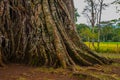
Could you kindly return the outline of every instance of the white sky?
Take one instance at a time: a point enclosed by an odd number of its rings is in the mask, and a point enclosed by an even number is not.
[[[102,21],[113,20],[111,19],[116,19],[120,18],[120,14],[116,13],[116,9],[115,5],[112,5],[108,7],[107,6],[106,10],[103,11],[102,16]],[[81,14],[86,4],[85,5],[84,0],[74,0],[75,8],[79,9],[78,10],[79,15],[80,13],[80,17],[78,18],[78,22],[76,23],[84,23],[88,24],[87,18],[83,15]],[[114,1],[115,0],[105,0],[105,3],[110,3]]]

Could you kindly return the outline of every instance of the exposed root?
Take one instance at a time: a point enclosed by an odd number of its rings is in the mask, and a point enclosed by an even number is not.
[[[10,0],[4,1],[2,1],[3,7],[2,5],[3,11],[2,16],[0,16],[0,32],[3,37],[4,35],[4,40],[2,40],[2,45],[0,44],[2,46],[4,58],[6,58],[5,60],[10,62],[23,63],[31,65],[40,66],[59,67],[68,68],[69,66],[74,67],[77,65],[81,66],[82,65],[89,66],[87,65],[102,64],[108,64],[109,60],[100,57],[93,52],[85,45],[81,42],[76,32],[73,20],[74,20],[74,13],[72,13],[72,10],[74,10],[74,6],[73,5],[72,0],[68,0],[67,1],[61,0],[30,0]],[[67,3],[71,1],[68,7]]]

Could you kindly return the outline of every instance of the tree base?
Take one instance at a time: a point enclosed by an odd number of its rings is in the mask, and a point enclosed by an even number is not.
[[[65,1],[63,0],[12,0],[2,1],[4,12],[3,16],[0,16],[0,34],[5,37],[3,37],[2,40],[2,44],[0,44],[2,47],[2,54],[0,54],[5,56],[1,58],[6,61],[20,63],[24,63],[29,65],[38,66],[60,67],[67,68],[71,66],[71,67],[75,67],[76,65],[83,66],[91,66],[95,64],[107,64],[110,62],[107,59],[100,57],[93,52],[85,45],[81,42],[75,29],[75,25],[73,21],[74,19],[74,13],[73,14],[70,12],[74,12],[73,1],[69,3],[69,6],[67,5],[70,0]],[[2,63],[1,61],[1,65],[3,65]]]

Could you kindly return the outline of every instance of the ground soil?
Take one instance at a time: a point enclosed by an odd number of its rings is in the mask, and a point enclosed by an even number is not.
[[[43,68],[33,67],[28,66],[19,64],[9,64],[8,66],[4,68],[0,68],[0,80],[78,80],[78,78],[71,76],[68,74],[64,74],[59,71],[60,72],[54,72],[53,69],[48,69],[48,72],[47,69]]]
[[[44,68],[32,67],[20,64],[10,64],[5,67],[3,68],[0,68],[0,80],[103,80],[101,79],[96,79],[90,78],[92,79],[86,78],[84,78],[88,76],[83,77],[83,75],[81,76],[78,74],[78,76],[74,75],[73,76],[74,72],[67,70],[60,69],[56,69],[48,68],[50,69]],[[85,74],[83,73],[90,75],[88,74],[92,75],[94,72],[96,75],[101,74],[103,76],[102,74],[109,76],[111,76],[111,79],[110,80],[120,80],[120,59],[116,59],[118,60],[114,60],[114,61],[118,62],[111,65],[109,65],[99,66],[99,65],[91,67],[81,67],[79,71],[78,69],[78,72],[79,74],[79,72]],[[108,78],[103,79],[105,80],[109,80]],[[96,77],[95,75],[94,77]]]

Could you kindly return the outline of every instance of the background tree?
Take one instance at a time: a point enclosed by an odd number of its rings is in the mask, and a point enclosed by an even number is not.
[[[74,23],[74,9],[73,0],[3,0],[5,1],[0,1],[1,5],[0,6],[2,10],[2,14],[0,16],[0,33],[2,38],[1,47],[2,53],[0,56],[1,57],[3,62],[23,63],[31,65],[55,67],[61,67],[66,68],[70,67],[75,68],[76,65],[84,65],[105,64],[110,62],[104,58],[97,55],[92,51],[81,41],[80,40],[77,34],[76,29]],[[0,64],[2,65],[2,61]]]
[[[111,26],[106,26],[104,27],[103,27],[101,31],[102,39],[104,42],[111,41],[112,41],[112,38],[114,34],[113,35],[114,31],[114,28]]]
[[[120,0],[114,0],[116,1],[112,2],[112,4],[115,4],[118,14],[120,11]]]
[[[97,13],[97,20],[98,32],[98,41],[97,39],[98,44],[97,45],[99,51],[100,40],[101,30],[101,25],[100,25],[102,13],[103,9],[105,9],[106,5],[107,6],[104,2],[104,0],[98,0],[98,4],[96,4],[100,6],[99,7]]]
[[[96,40],[97,40],[97,33],[95,28],[95,33],[93,35],[92,30],[88,25],[84,24],[76,24],[78,34],[79,34],[82,40],[82,41],[87,42],[91,42],[93,38]]]
[[[107,6],[104,2],[104,0],[86,0],[84,1],[88,4],[87,5],[83,11],[83,13],[88,19],[92,27],[92,32],[94,35],[95,31],[95,27],[97,24],[98,30],[98,41],[97,39],[98,44],[98,48],[99,50],[100,36],[100,32],[101,28],[100,30],[100,24],[101,20],[102,10],[105,9],[106,5]],[[93,47],[95,47],[94,44],[94,40],[95,42],[94,37],[92,43]]]
[[[87,2],[87,7],[86,5],[84,11],[83,9],[83,14],[87,17],[92,27],[92,33],[94,34],[95,33],[94,30],[96,22],[96,12],[97,14],[96,9],[97,5],[95,4],[95,0],[85,0],[86,4]],[[92,43],[93,47],[95,47],[94,44],[94,39],[92,39]]]
[[[102,25],[101,30],[101,38],[100,36],[101,41],[106,42],[110,42],[108,41],[115,42],[119,42],[119,34],[120,30],[119,19],[114,19],[116,20],[112,20],[105,22],[101,22],[101,27]]]
[[[111,42],[109,41],[114,42],[119,42],[120,41],[119,37],[120,29],[120,19],[113,19],[115,20],[105,21],[104,21],[100,23],[101,29],[100,41],[105,42]],[[91,31],[92,31],[92,28],[86,24],[76,24],[78,34],[79,34],[82,40],[82,41],[87,42],[91,42],[93,37],[96,42],[97,42],[98,38],[98,28],[99,27],[95,26],[95,32],[93,35]],[[96,47],[97,49],[97,46]]]

